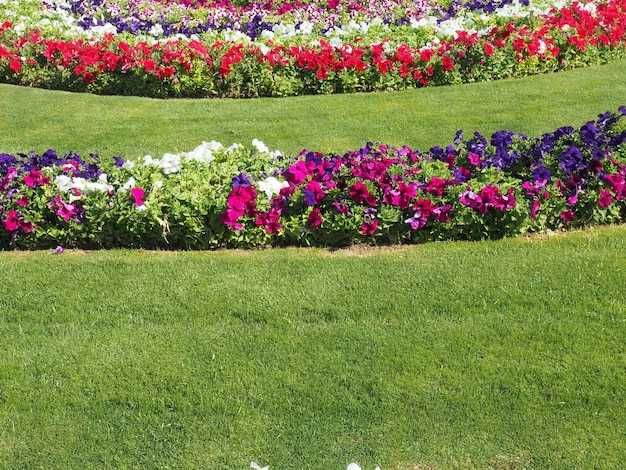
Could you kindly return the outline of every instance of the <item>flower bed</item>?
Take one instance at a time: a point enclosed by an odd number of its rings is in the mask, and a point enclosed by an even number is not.
[[[616,113],[603,113],[577,130],[566,126],[535,140],[509,131],[498,131],[488,139],[478,133],[465,138],[460,131],[448,147],[433,147],[427,152],[368,143],[363,148],[340,155],[303,150],[298,156],[287,157],[255,140],[250,150],[236,143],[227,148],[216,142],[206,142],[192,151],[133,161],[117,157],[105,163],[95,155],[83,158],[75,154],[60,156],[51,149],[42,154],[0,155],[0,248],[46,248],[58,246],[94,248],[130,247],[186,249],[299,245],[342,246],[357,243],[416,243],[435,240],[499,238],[529,232],[623,222],[626,213],[626,105]]]
[[[7,20],[0,27],[0,82],[97,93],[171,97],[249,97],[392,90],[486,80],[554,71],[626,57],[626,0],[612,0],[554,5],[537,5],[502,2],[455,3],[446,11],[434,4],[396,0],[377,3],[333,1],[245,3],[239,7],[227,1],[216,4],[201,1],[173,2],[127,1],[82,1],[66,2],[55,1],[43,2],[4,2],[0,8]]]

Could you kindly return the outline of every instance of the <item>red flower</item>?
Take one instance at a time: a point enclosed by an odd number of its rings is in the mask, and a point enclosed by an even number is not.
[[[14,72],[17,73],[21,72],[22,64],[19,60],[16,59],[12,59],[9,64],[10,69]]]
[[[42,186],[48,184],[50,180],[49,177],[43,175],[40,171],[34,169],[24,176],[24,183],[30,188],[34,188],[38,184]]]
[[[421,60],[425,62],[429,62],[434,54],[434,51],[430,49],[425,49],[420,52],[420,60]]]
[[[445,72],[450,71],[454,69],[454,63],[450,57],[446,56],[445,55],[442,59],[442,70]]]
[[[426,187],[425,190],[438,197],[443,196],[446,186],[446,180],[437,177],[433,177]]]
[[[28,197],[26,196],[22,196],[15,201],[18,205],[23,207],[27,206],[30,202]]]

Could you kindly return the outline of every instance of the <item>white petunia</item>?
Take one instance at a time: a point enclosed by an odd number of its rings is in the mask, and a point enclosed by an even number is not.
[[[314,23],[309,21],[305,21],[300,24],[299,29],[300,34],[312,34],[314,25]]]
[[[261,141],[257,139],[253,139],[252,144],[257,150],[260,153],[267,153],[269,152],[269,148]]]
[[[169,174],[178,172],[181,168],[181,160],[180,155],[168,153],[165,153],[161,159],[161,160],[155,162],[159,168],[161,168],[165,174]]]
[[[230,154],[231,153],[236,150],[240,149],[242,146],[242,145],[237,143],[233,143],[226,149],[226,153]]]
[[[163,28],[160,24],[156,23],[151,28],[149,32],[152,35],[156,37],[160,36],[163,34],[164,30]]]
[[[286,181],[280,181],[276,178],[271,176],[262,181],[259,181],[258,186],[259,190],[265,193],[270,200],[274,194],[280,193],[280,190],[284,188],[289,187],[289,183]]]
[[[256,470],[269,470],[269,466],[261,467],[256,463],[253,460],[250,465],[250,467]]]
[[[136,182],[135,178],[131,176],[125,184],[121,187],[120,186],[119,192],[124,192],[135,187],[136,186]]]
[[[274,39],[275,33],[272,31],[267,30],[263,30],[261,33],[261,37],[266,40],[270,40]]]
[[[282,152],[280,150],[270,151],[270,157],[272,157],[274,159],[282,158],[283,156]]]
[[[66,175],[60,175],[55,178],[55,183],[57,187],[58,190],[63,192],[66,191],[70,191],[72,187],[72,178]]]
[[[338,49],[342,47],[343,46],[343,42],[340,38],[336,37],[334,37],[329,40],[329,45],[333,47]]]

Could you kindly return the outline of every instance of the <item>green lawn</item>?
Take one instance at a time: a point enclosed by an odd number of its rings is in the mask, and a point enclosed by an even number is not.
[[[419,465],[437,468],[620,468],[625,458],[626,374],[626,227],[615,227],[561,236],[473,243],[438,243],[399,249],[305,250],[272,250],[249,252],[153,252],[129,251],[71,252],[53,257],[44,252],[0,254],[0,337],[0,468],[186,468],[245,469],[252,460],[275,469],[343,469],[352,460],[365,468],[406,469]]]
[[[147,154],[159,156],[166,152],[191,150],[204,141],[217,140],[228,146],[234,142],[250,145],[253,138],[263,140],[270,148],[293,154],[305,148],[325,152],[342,152],[359,148],[367,141],[378,141],[394,145],[407,145],[424,151],[431,146],[451,144],[455,133],[459,128],[471,133],[477,130],[487,134],[502,129],[538,136],[564,125],[578,126],[604,112],[626,104],[626,61],[612,64],[526,78],[448,87],[438,87],[393,93],[310,96],[279,99],[230,100],[159,100],[140,98],[85,95],[0,85],[0,151],[8,153],[35,151],[42,152],[50,148],[63,152],[96,153],[105,156],[141,157]]]
[[[199,252],[72,251],[52,256],[45,252],[0,252],[0,469],[154,468],[247,469],[252,460],[273,470],[342,469],[355,460],[366,470],[425,469],[621,469],[626,456],[626,226],[566,234],[485,242],[432,243],[413,247]],[[0,152],[57,150],[132,155],[190,149],[205,139],[247,143],[256,137],[289,153],[306,148],[336,152],[358,147],[368,139],[422,147],[450,142],[457,128],[487,132],[503,128],[538,135],[562,125],[577,125],[626,103],[626,62],[517,80],[389,94],[309,97],[269,100],[164,101],[82,95],[0,86]]]

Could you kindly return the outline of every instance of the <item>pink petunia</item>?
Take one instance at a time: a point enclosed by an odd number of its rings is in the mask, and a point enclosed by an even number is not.
[[[28,196],[21,196],[14,202],[17,204],[22,207],[24,207],[30,204],[30,200],[29,200]]]
[[[366,204],[371,206],[375,206],[377,202],[375,196],[370,193],[366,185],[362,182],[355,182],[349,189],[350,198],[357,204]]]
[[[142,206],[146,204],[143,200],[143,199],[145,195],[145,191],[141,188],[137,187],[133,187],[131,191],[131,195],[134,199],[135,203],[138,206]]]
[[[18,213],[14,210],[10,210],[7,212],[7,216],[4,222],[4,226],[6,230],[11,232],[17,230],[19,227],[19,218]]]
[[[319,208],[314,208],[311,212],[308,217],[307,222],[313,229],[313,230],[317,230],[319,228],[323,221]]]
[[[564,223],[570,222],[574,219],[575,215],[575,213],[571,210],[567,210],[563,212],[560,215],[560,216]]]
[[[604,190],[600,190],[600,194],[598,204],[604,209],[608,208],[612,203],[613,201],[613,197],[610,191],[606,189],[602,189]]]
[[[368,221],[363,222],[361,228],[361,232],[365,235],[370,235],[376,232],[378,225],[378,221],[379,220],[375,219],[370,222]]]

